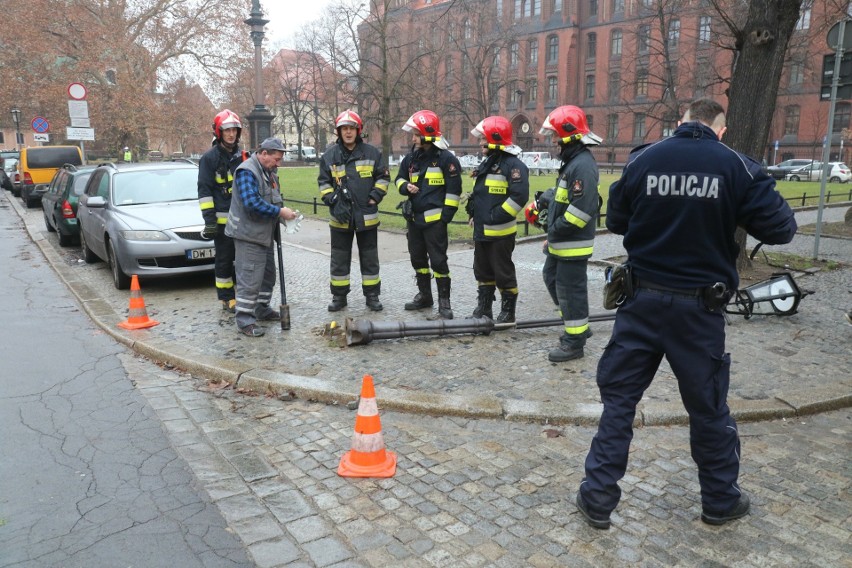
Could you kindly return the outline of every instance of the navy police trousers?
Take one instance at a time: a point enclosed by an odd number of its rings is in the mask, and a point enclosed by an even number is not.
[[[703,510],[726,511],[736,503],[741,493],[737,484],[739,468],[740,444],[735,424],[726,401],[729,387],[730,357],[725,351],[725,319],[720,311],[712,312],[705,308],[702,298],[641,288],[618,309],[612,335],[598,364],[597,381],[604,407],[598,429],[585,462],[585,477],[579,490],[592,512],[607,515],[615,508],[622,494],[618,483],[625,473],[637,404],[652,381],[664,354],[677,378],[681,398],[689,417],[691,455],[697,465]]]

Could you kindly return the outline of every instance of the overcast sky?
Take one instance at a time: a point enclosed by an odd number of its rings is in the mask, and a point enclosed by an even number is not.
[[[326,6],[330,5],[333,0],[261,0],[260,4],[266,18],[270,21],[266,26],[266,37],[269,43],[264,46],[276,48],[287,46],[292,47],[296,32],[307,23],[322,17]]]

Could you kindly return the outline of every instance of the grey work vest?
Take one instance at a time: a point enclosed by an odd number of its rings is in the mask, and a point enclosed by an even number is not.
[[[271,245],[275,229],[278,222],[278,217],[273,218],[261,216],[246,209],[239,191],[235,190],[232,195],[231,204],[225,229],[225,234],[235,239],[247,241],[266,246]],[[240,170],[248,170],[258,182],[260,197],[267,202],[277,206],[283,206],[283,200],[277,186],[270,183],[269,175],[275,175],[264,171],[255,153],[249,159],[241,163],[235,170],[234,178]]]

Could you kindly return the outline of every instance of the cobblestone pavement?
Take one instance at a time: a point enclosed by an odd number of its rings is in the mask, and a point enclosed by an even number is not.
[[[594,431],[589,427],[547,427],[501,420],[437,417],[395,412],[382,412],[383,433],[389,451],[397,452],[398,470],[390,479],[344,479],[335,474],[340,458],[349,447],[356,413],[343,407],[241,394],[231,389],[211,390],[204,381],[162,369],[141,358],[127,355],[124,366],[160,417],[178,452],[183,456],[258,566],[413,567],[585,567],[630,566],[849,567],[852,550],[849,446],[852,438],[852,411],[840,410],[800,419],[740,424],[743,458],[740,484],[752,497],[752,515],[719,528],[701,523],[696,470],[689,456],[688,430],[680,426],[639,428],[636,432],[621,503],[612,516],[613,528],[600,532],[585,525],[572,502],[582,475],[583,460]]]
[[[565,423],[592,423],[598,419],[599,401],[595,378],[596,364],[611,332],[612,322],[594,323],[584,359],[560,364],[547,362],[547,351],[557,344],[560,327],[495,332],[488,336],[425,337],[375,341],[369,345],[344,348],[318,334],[326,323],[345,318],[409,322],[426,319],[430,311],[406,312],[401,307],[416,291],[403,235],[384,233],[380,236],[384,312],[367,312],[360,289],[358,263],[352,263],[353,286],[349,308],[338,314],[328,313],[328,230],[324,222],[305,220],[303,231],[287,239],[284,253],[287,292],[293,329],[282,332],[274,321],[263,338],[253,339],[237,335],[233,321],[216,302],[211,275],[167,280],[142,280],[142,291],[149,315],[162,324],[140,332],[124,332],[115,325],[127,317],[128,293],[114,289],[106,263],[84,264],[78,247],[63,248],[44,231],[41,210],[25,210],[14,200],[30,234],[94,320],[121,341],[147,355],[209,377],[303,396],[322,401],[349,401],[359,393],[361,376],[368,372],[375,377],[380,397],[387,408],[416,409],[433,413],[491,416]],[[738,419],[760,419],[808,413],[852,404],[852,381],[849,371],[851,329],[842,316],[852,305],[852,242],[822,237],[819,256],[845,262],[846,269],[796,276],[801,288],[814,292],[803,299],[799,314],[792,317],[730,317],[727,344],[732,354],[731,407]],[[559,319],[541,280],[541,241],[528,240],[517,245],[515,256],[520,286],[518,319]],[[675,380],[665,362],[640,406],[639,420],[646,424],[667,423],[685,419]],[[467,317],[474,307],[476,295],[470,246],[458,245],[449,256],[453,282],[453,306],[457,317]],[[594,262],[589,269],[591,312],[600,314],[604,262],[624,254],[620,236],[603,233],[596,238]],[[773,248],[809,255],[813,249],[812,236],[798,235],[791,245]],[[826,209],[825,221],[841,219],[846,207]],[[801,224],[812,222],[817,212],[801,212]],[[275,304],[280,297],[277,288],[273,295]]]

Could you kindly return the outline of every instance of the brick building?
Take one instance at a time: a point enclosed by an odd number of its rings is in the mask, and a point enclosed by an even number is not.
[[[371,29],[387,29],[389,37],[411,38],[407,44],[397,46],[393,53],[403,61],[396,68],[412,67],[417,75],[407,81],[430,84],[430,89],[402,91],[391,110],[400,123],[418,106],[434,109],[442,118],[444,132],[458,153],[478,151],[468,131],[486,114],[500,114],[512,120],[517,144],[530,151],[551,151],[550,142],[537,134],[546,113],[562,104],[575,104],[585,109],[594,130],[606,143],[595,150],[600,163],[622,163],[632,147],[665,136],[674,128],[688,101],[707,95],[725,104],[725,78],[730,76],[732,51],[723,46],[732,44],[720,17],[707,0],[464,0],[388,0],[373,2],[370,20],[385,20],[389,25],[362,27],[362,42],[369,45]],[[834,0],[805,0],[794,37],[791,41],[764,157],[771,164],[790,157],[820,158],[828,121],[829,102],[819,97],[827,30],[844,16]],[[838,100],[832,138],[832,159],[838,158],[852,119],[852,104]],[[410,142],[402,132],[393,131],[393,153],[404,152]],[[844,147],[840,160],[849,157]]]

